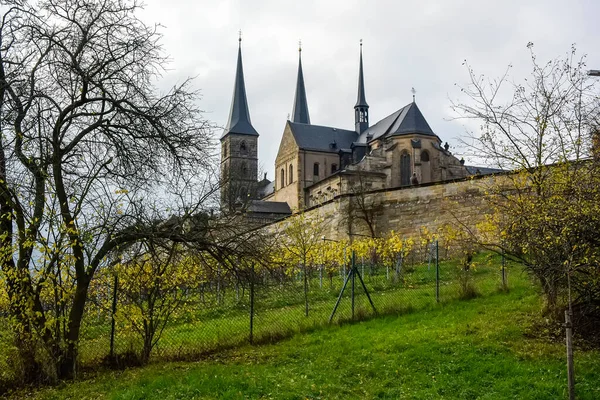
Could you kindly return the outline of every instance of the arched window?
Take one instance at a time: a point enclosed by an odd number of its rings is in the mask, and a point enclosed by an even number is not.
[[[289,175],[288,177],[290,185],[292,183],[293,183],[294,178],[293,177],[293,165],[290,165],[289,168]]]
[[[283,188],[285,185],[285,172],[284,168],[281,168],[280,173],[280,188]]]
[[[411,184],[411,175],[412,177],[411,164],[410,155],[407,151],[403,151],[400,156],[400,184],[403,186],[407,186]]]
[[[336,172],[337,170],[337,164],[333,163],[335,164],[331,164],[331,172],[332,174]]]
[[[314,163],[313,168],[313,175],[318,177],[319,175],[319,163]]]
[[[240,144],[240,152],[245,153],[247,152],[247,146],[245,141],[242,141]]]
[[[241,175],[242,178],[246,178],[248,172],[247,165],[246,163],[242,163],[240,167],[240,171]]]
[[[426,183],[431,182],[431,169],[430,156],[428,152],[426,151],[422,151],[421,154],[421,183]]]

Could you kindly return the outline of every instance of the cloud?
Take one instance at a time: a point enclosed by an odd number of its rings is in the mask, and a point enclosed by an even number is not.
[[[456,137],[464,135],[464,123],[450,120],[449,99],[461,96],[454,83],[466,84],[468,77],[462,63],[466,58],[477,72],[490,76],[500,76],[510,62],[514,67],[512,73],[517,80],[530,72],[529,55],[525,45],[530,41],[534,42],[539,61],[564,55],[575,42],[581,53],[590,53],[588,60],[591,69],[600,69],[600,53],[598,49],[600,3],[592,0],[566,1],[550,0],[508,0],[501,2],[461,0],[415,1],[353,0],[307,1],[257,0],[252,1],[148,0],[141,18],[150,23],[159,22],[164,25],[164,47],[173,60],[163,81],[165,87],[192,75],[203,96],[200,107],[215,124],[225,126],[229,111],[234,79],[238,30],[242,28],[244,70],[252,121],[259,134],[259,162],[273,178],[274,162],[287,114],[291,113],[296,77],[298,39],[302,38],[304,73],[312,123],[352,129],[358,72],[359,39],[363,38],[366,93],[372,124],[412,101],[411,86],[417,90],[417,103],[434,131],[444,140],[456,145]]]

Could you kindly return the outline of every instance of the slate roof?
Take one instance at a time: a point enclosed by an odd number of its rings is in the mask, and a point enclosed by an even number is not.
[[[362,48],[362,44],[361,42],[360,51],[360,63],[359,72],[358,89],[357,102],[355,108],[361,107],[365,108],[369,108],[366,98],[364,84],[363,65]]]
[[[264,180],[260,182],[259,181],[257,190],[260,198],[263,198],[274,192],[274,181]]]
[[[364,143],[368,141],[366,136],[370,136],[369,141],[383,137],[409,134],[420,134],[438,137],[432,130],[414,101],[406,106],[386,117],[370,127],[361,134],[358,141]]]
[[[301,48],[299,51],[299,60],[297,81],[296,90],[293,109],[292,112],[292,121],[299,123],[310,124],[310,120],[308,108],[307,99],[303,75],[301,59]]]
[[[470,175],[487,175],[496,173],[505,172],[505,171],[501,169],[484,167],[476,166],[469,166],[465,165],[465,167]]]
[[[241,40],[238,51],[238,55],[236,72],[233,95],[229,119],[226,127],[221,138],[222,140],[227,134],[231,133],[258,136],[257,132],[254,128],[251,123],[247,100],[243,70],[241,48]]]
[[[291,210],[287,202],[276,202],[257,200],[251,200],[248,205],[247,212],[256,213],[279,214],[287,215],[291,215]]]
[[[355,131],[323,126],[303,124],[288,121],[293,135],[298,146],[304,150],[312,150],[325,152],[338,153],[340,149],[350,149],[353,142],[357,141],[358,135]]]

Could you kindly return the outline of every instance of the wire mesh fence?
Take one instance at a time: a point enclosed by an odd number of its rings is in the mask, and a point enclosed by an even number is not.
[[[323,326],[368,318],[378,315],[401,313],[429,308],[441,303],[495,293],[510,286],[509,270],[501,256],[489,254],[479,254],[469,258],[453,258],[433,242],[387,261],[377,257],[348,255],[348,263],[302,265],[292,268],[281,266],[248,270],[243,274],[217,269],[202,277],[197,283],[153,291],[133,290],[117,275],[109,273],[97,275],[87,303],[78,346],[79,362],[82,367],[94,369],[103,365],[118,366],[135,365],[157,360],[181,360],[198,358],[203,355],[250,343],[268,343],[301,332],[309,331]],[[18,351],[18,343],[11,342],[9,323],[1,323],[0,331],[0,365],[4,379],[19,366],[14,361]],[[0,319],[8,318],[2,313]]]
[[[352,262],[334,268],[324,265],[299,266],[293,272],[280,268],[258,270],[242,278],[234,275],[216,275],[202,284],[187,291],[169,314],[151,321],[147,316],[123,315],[131,311],[126,298],[120,296],[118,280],[107,281],[103,290],[90,299],[79,350],[81,365],[94,365],[108,361],[125,365],[150,359],[186,359],[248,343],[265,343],[322,326],[367,318],[376,315],[407,312],[434,306],[439,303],[488,295],[508,286],[508,272],[501,257],[481,254],[466,262],[454,259],[441,259],[433,242],[425,252],[400,259],[393,263],[381,263],[376,260],[354,257]],[[100,305],[111,303],[111,310]]]

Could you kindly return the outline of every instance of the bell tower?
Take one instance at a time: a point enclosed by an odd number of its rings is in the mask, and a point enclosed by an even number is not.
[[[241,48],[241,34],[240,32],[237,64],[232,103],[228,123],[220,139],[221,143],[221,166],[220,174],[221,182],[220,201],[222,210],[231,210],[245,204],[248,200],[256,198],[256,192],[258,168],[258,139],[259,135],[251,123],[246,93],[243,70]]]

